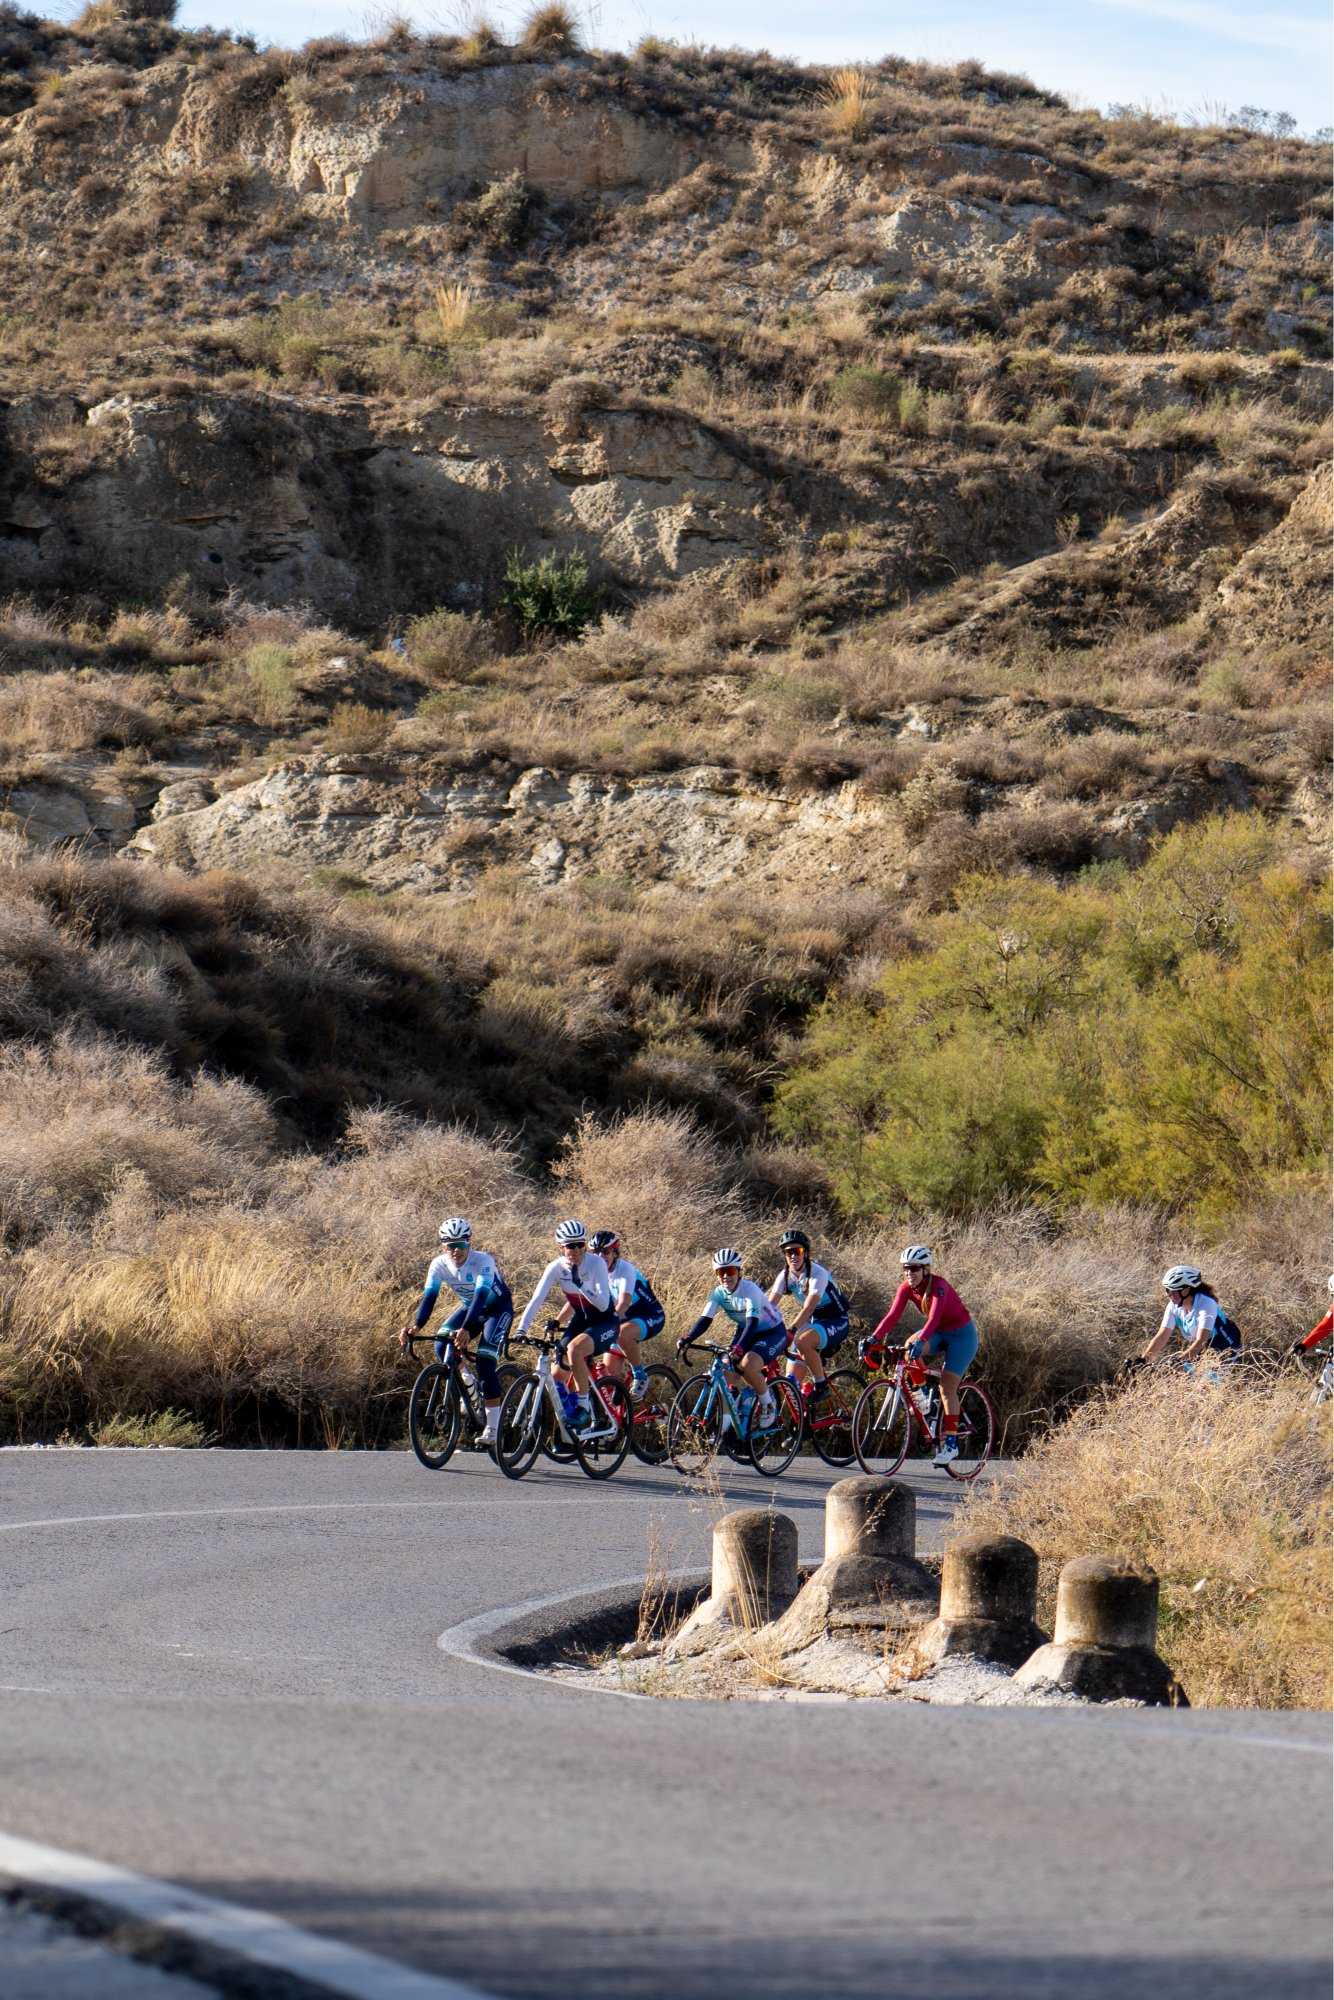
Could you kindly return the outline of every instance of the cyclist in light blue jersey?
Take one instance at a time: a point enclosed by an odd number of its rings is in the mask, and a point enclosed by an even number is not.
[[[755,1282],[742,1276],[741,1251],[726,1246],[715,1253],[712,1263],[717,1280],[698,1319],[677,1346],[678,1354],[691,1342],[700,1339],[720,1309],[736,1330],[728,1355],[735,1372],[731,1385],[742,1389],[741,1407],[746,1410],[755,1396],[761,1397],[756,1417],[762,1426],[774,1422],[777,1410],[764,1373],[764,1363],[776,1361],[786,1351],[788,1336],[783,1318]]]
[[[482,1443],[494,1444],[502,1391],[498,1367],[513,1320],[513,1299],[494,1256],[471,1248],[471,1225],[465,1216],[449,1217],[438,1232],[443,1251],[430,1264],[416,1316],[400,1330],[400,1344],[407,1352],[410,1334],[426,1327],[442,1289],[450,1290],[460,1302],[455,1312],[445,1321],[434,1348],[438,1359],[444,1359],[444,1332],[454,1333],[461,1351],[467,1353],[470,1338],[477,1335],[476,1364],[486,1410],[486,1422]]]
[[[824,1357],[833,1354],[850,1331],[848,1299],[826,1267],[812,1260],[810,1238],[802,1231],[794,1228],[786,1230],[779,1240],[785,1263],[767,1294],[775,1308],[785,1296],[800,1301],[797,1316],[788,1329],[789,1342],[796,1352],[788,1371],[817,1405],[827,1393]]]
[[[622,1254],[619,1238],[613,1230],[596,1231],[591,1240],[592,1251],[602,1257],[608,1268],[613,1310],[618,1322],[618,1342],[629,1365],[631,1394],[636,1401],[643,1397],[648,1384],[647,1374],[641,1363],[640,1343],[661,1332],[665,1324],[665,1310],[644,1273]]]

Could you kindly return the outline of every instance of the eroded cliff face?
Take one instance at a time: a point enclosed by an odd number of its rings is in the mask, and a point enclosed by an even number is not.
[[[272,603],[307,601],[331,617],[370,623],[443,603],[477,605],[492,591],[509,549],[583,553],[597,573],[634,585],[664,583],[774,546],[785,512],[773,482],[706,427],[682,413],[633,411],[585,412],[574,426],[546,422],[539,411],[429,407],[377,432],[363,405],[314,407],[277,397],[201,396],[185,400],[115,397],[86,411],[70,403],[63,460],[43,467],[45,444],[33,410],[11,406],[0,473],[0,571],[12,585],[58,590],[111,584],[128,593],[157,594],[182,574],[213,590],[233,589]]]

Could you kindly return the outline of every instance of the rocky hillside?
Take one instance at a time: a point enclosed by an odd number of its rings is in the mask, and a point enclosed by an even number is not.
[[[1323,154],[1304,142],[1078,111],[1021,78],[897,61],[831,77],[763,57],[644,42],[631,57],[580,52],[559,8],[538,14],[518,47],[488,36],[317,41],[294,53],[176,28],[139,0],[97,0],[71,28],[0,8],[0,432],[0,783],[7,823],[22,838],[212,867],[319,869],[378,893],[468,888],[498,865],[545,889],[588,874],[692,889],[736,882],[885,887],[929,905],[983,861],[1064,872],[1095,859],[1138,859],[1155,832],[1208,811],[1256,807],[1321,840],[1327,796],[1329,182]]]

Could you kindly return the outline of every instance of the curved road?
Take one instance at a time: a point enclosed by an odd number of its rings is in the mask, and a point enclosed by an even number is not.
[[[0,1829],[280,1916],[307,1930],[500,1995],[608,2000],[1034,1999],[1328,1994],[1329,1718],[1309,1715],[971,1710],[868,1705],[631,1703],[514,1676],[440,1650],[437,1635],[484,1612],[641,1573],[651,1532],[674,1568],[704,1566],[710,1518],[670,1474],[629,1467],[606,1488],[546,1466],[515,1486],[474,1456],[430,1476],[407,1454],[0,1452]],[[779,1482],[778,1504],[799,1519],[803,1554],[819,1553],[825,1472],[803,1470]],[[918,1478],[920,1546],[938,1544],[958,1490],[929,1469]],[[768,1482],[737,1474],[730,1504],[768,1499]]]

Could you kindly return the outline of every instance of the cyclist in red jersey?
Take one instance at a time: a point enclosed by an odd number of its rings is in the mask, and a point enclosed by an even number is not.
[[[905,1345],[919,1360],[935,1355],[941,1358],[942,1436],[933,1463],[945,1466],[958,1455],[959,1391],[961,1378],[978,1351],[979,1335],[968,1309],[948,1282],[931,1272],[931,1251],[924,1245],[912,1245],[903,1251],[900,1261],[904,1277],[889,1308],[871,1337],[871,1346],[885,1342],[909,1303],[925,1316],[925,1325]]]
[[[1331,1336],[1334,1331],[1334,1307],[1331,1307],[1313,1329],[1304,1337],[1294,1342],[1290,1351],[1295,1355],[1310,1349]],[[1334,1296],[1334,1273],[1329,1277],[1329,1292]]]

